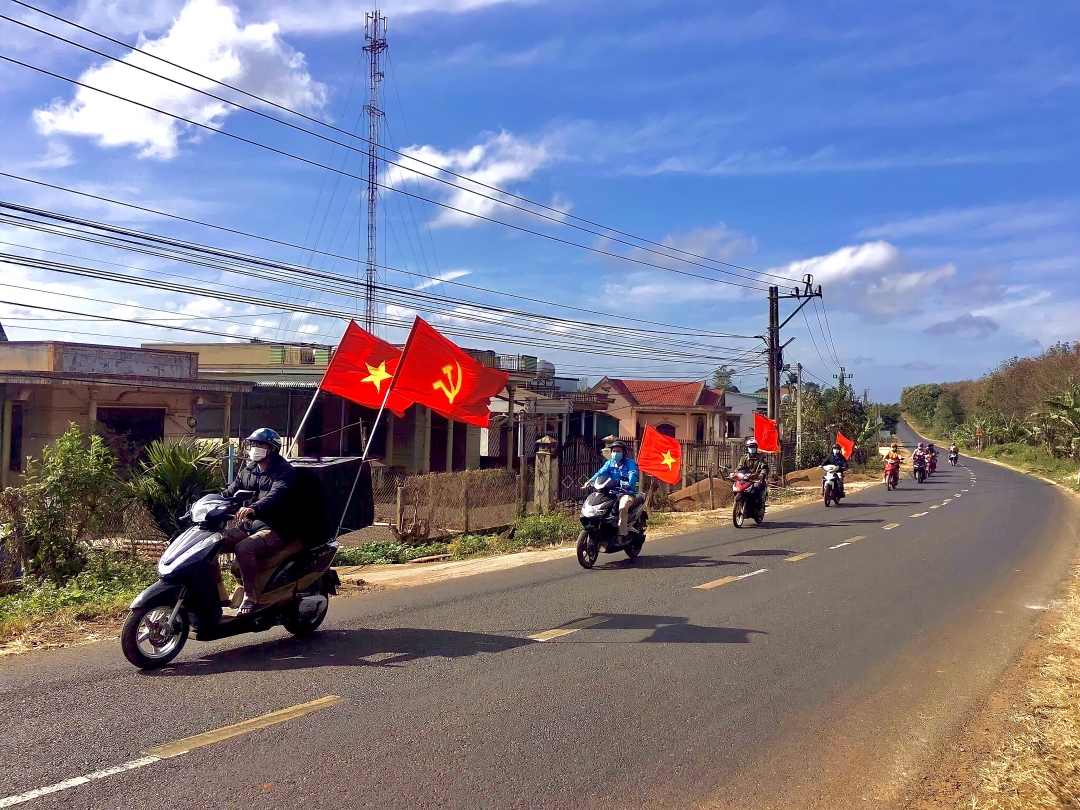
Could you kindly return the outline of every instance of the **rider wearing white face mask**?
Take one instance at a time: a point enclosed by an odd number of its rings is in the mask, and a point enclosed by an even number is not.
[[[636,462],[625,457],[626,446],[622,441],[614,441],[610,447],[611,456],[609,460],[602,466],[600,470],[589,479],[586,486],[594,480],[601,477],[613,479],[618,485],[620,490],[619,501],[619,536],[625,536],[628,532],[628,514],[638,488],[639,470]]]
[[[300,511],[292,502],[296,489],[296,474],[293,466],[280,455],[281,441],[279,434],[268,428],[258,428],[248,438],[248,463],[243,465],[232,483],[222,494],[228,498],[242,489],[255,492],[254,502],[237,511],[235,526],[227,530],[223,551],[236,553],[246,596],[237,613],[246,614],[255,609],[255,586],[261,560],[271,556],[293,540],[298,534]]]

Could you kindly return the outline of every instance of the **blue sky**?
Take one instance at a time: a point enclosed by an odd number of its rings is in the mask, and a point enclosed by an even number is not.
[[[788,277],[810,272],[822,286],[837,358],[876,399],[896,399],[902,384],[979,376],[1010,355],[1034,353],[1057,340],[1079,340],[1077,115],[1079,7],[1073,4],[933,3],[500,2],[496,0],[406,0],[386,4],[391,60],[383,103],[395,145],[531,199],[681,249]],[[358,252],[360,187],[352,181],[222,137],[199,132],[10,64],[0,64],[1,170],[351,256]],[[414,275],[390,273],[386,281],[492,302],[509,302],[425,280],[434,276],[583,307],[717,332],[758,335],[765,327],[764,294],[594,255],[387,195],[379,258]],[[44,7],[120,39],[141,40],[168,57],[352,130],[367,88],[353,81],[363,40],[363,7],[335,0],[227,4],[223,0],[85,1]],[[143,319],[158,317],[135,305],[174,311],[192,326],[272,339],[332,339],[345,325],[334,319],[285,316],[205,297],[216,281],[239,282],[205,271],[184,296],[6,266],[3,272],[7,300]],[[360,157],[204,99],[0,20],[0,52],[358,174]],[[0,178],[2,199],[139,227],[355,275],[357,265],[211,233]],[[107,334],[109,342],[188,338],[132,325],[32,320],[48,313],[0,304],[0,318],[12,339],[95,339],[75,331]],[[535,351],[574,375],[702,376],[708,365],[624,360],[545,349]],[[195,271],[0,225],[0,240],[24,246],[139,267],[142,274]],[[405,187],[438,200],[622,253],[622,247],[412,179]],[[784,334],[796,338],[787,355],[828,381],[837,365],[810,309],[816,347],[800,315]],[[240,283],[262,294],[352,309],[355,303],[272,284]],[[62,26],[2,0],[6,14],[70,35]],[[520,353],[529,347],[461,338],[460,343]],[[763,377],[753,370],[740,383],[757,388]]]

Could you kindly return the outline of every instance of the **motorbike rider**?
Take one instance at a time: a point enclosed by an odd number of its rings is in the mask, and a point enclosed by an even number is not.
[[[298,534],[297,516],[301,505],[293,502],[296,495],[296,473],[293,467],[280,453],[282,443],[280,435],[272,429],[263,427],[255,430],[248,438],[248,463],[242,465],[233,482],[221,494],[231,498],[237,491],[248,490],[255,493],[255,501],[237,511],[235,525],[226,530],[222,553],[234,553],[238,562],[245,594],[237,615],[249,614],[257,607],[255,589],[261,561],[268,558],[289,544]]]
[[[770,469],[767,461],[764,456],[759,453],[758,443],[754,437],[749,437],[746,442],[746,452],[739,462],[737,468],[739,470],[744,470],[752,474],[758,481],[758,488],[765,486]]]
[[[935,448],[933,443],[929,443],[926,449],[926,453],[928,465],[928,468],[931,473],[935,471],[936,465],[936,460],[939,454]]]
[[[954,441],[949,448],[949,454],[950,458],[958,458],[959,454],[958,447]]]
[[[843,454],[841,446],[837,443],[833,445],[830,456],[825,463],[839,467],[838,484],[838,497],[844,497],[844,473],[848,470],[849,466],[848,460]]]
[[[628,534],[628,515],[638,488],[639,470],[636,462],[626,457],[626,445],[619,439],[610,445],[610,457],[600,469],[586,483],[583,488],[587,488],[594,480],[603,477],[611,479],[617,484],[619,495],[618,505],[619,511],[619,526],[618,533],[621,538]]]
[[[912,454],[913,467],[921,466],[925,466],[928,458],[926,449],[923,443],[919,441],[917,448]]]

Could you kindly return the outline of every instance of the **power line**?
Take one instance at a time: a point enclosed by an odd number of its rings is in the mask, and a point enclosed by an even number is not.
[[[108,203],[160,216],[290,248],[307,249],[296,244],[182,216],[57,185],[0,171],[1,176]],[[629,322],[660,326],[681,330],[677,325],[584,308],[477,286],[450,279],[440,279],[440,283],[514,299],[593,315],[605,316]],[[701,333],[706,336],[733,339],[760,339],[756,336],[716,332]],[[312,252],[352,262],[352,258],[339,254],[313,250]],[[397,268],[381,265],[382,269],[398,272],[404,272]],[[45,214],[54,216],[54,212],[41,211]],[[27,209],[35,212],[40,209]]]
[[[382,149],[410,161],[502,195],[555,214],[555,220],[561,224],[568,224],[565,220],[572,219],[612,233],[630,238],[642,243],[719,265],[749,272],[760,276],[774,278],[790,283],[798,283],[795,279],[764,271],[760,271],[709,257],[643,238],[532,200],[424,160],[379,143],[372,144],[371,139],[356,135],[333,125],[206,75],[117,39],[106,35],[62,17],[19,0],[11,0],[19,5],[98,37],[171,66],[208,81],[315,124]],[[176,80],[124,61],[119,58],[21,21],[5,16],[7,20],[137,69],[236,107],[308,134],[334,142],[351,149],[355,148],[262,112],[245,106],[231,100],[222,98],[199,88],[192,87]],[[433,180],[505,205],[512,205],[505,200],[480,194],[474,190],[451,183],[436,176],[425,174],[411,167],[380,157],[384,161]],[[638,249],[642,249],[673,259],[686,261],[678,257],[634,245]],[[548,219],[552,218],[519,206],[511,206],[527,213]],[[717,268],[709,267],[718,272],[727,272]],[[604,235],[583,229],[595,235]]]
[[[826,326],[828,330],[829,341],[832,346],[832,353],[839,366],[840,361],[831,330],[824,301],[823,299],[821,302],[821,310],[824,317]],[[815,307],[817,303],[815,300]]]
[[[146,109],[187,124],[270,152],[323,170],[332,171],[357,180],[365,180],[365,178],[331,166],[225,130],[165,110],[85,83],[50,70],[26,63],[8,56],[0,55],[0,59],[101,94]],[[483,221],[496,224],[558,243],[629,262],[703,280],[750,289],[760,290],[764,288],[718,278],[706,276],[670,267],[587,245],[528,228],[471,211],[436,200],[382,183],[374,182],[370,186],[395,192],[467,216]],[[502,203],[532,214],[600,237],[667,258],[685,262],[689,264],[716,271],[760,285],[765,284],[762,280],[745,276],[665,254],[636,245],[575,225],[570,225],[560,219],[537,213],[503,201]],[[210,94],[206,94],[211,97],[220,100],[224,103],[234,103]],[[351,149],[355,148],[331,139],[325,139]],[[177,83],[196,92],[204,92],[178,82]],[[142,68],[117,60],[122,64],[142,70]],[[455,188],[467,192],[470,190],[451,184]],[[444,182],[439,178],[423,175],[437,181]],[[152,73],[160,78],[170,81],[175,81]],[[473,191],[483,198],[488,196]],[[12,19],[0,15],[2,19]],[[412,170],[407,167],[401,167],[406,170]],[[496,202],[501,201],[489,197]]]

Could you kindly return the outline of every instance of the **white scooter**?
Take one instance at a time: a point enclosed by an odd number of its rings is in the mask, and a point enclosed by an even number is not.
[[[838,465],[830,464],[826,464],[821,466],[824,471],[822,486],[822,492],[825,506],[828,507],[833,503],[839,504],[840,499],[844,496],[841,494],[842,478],[843,474]]]

